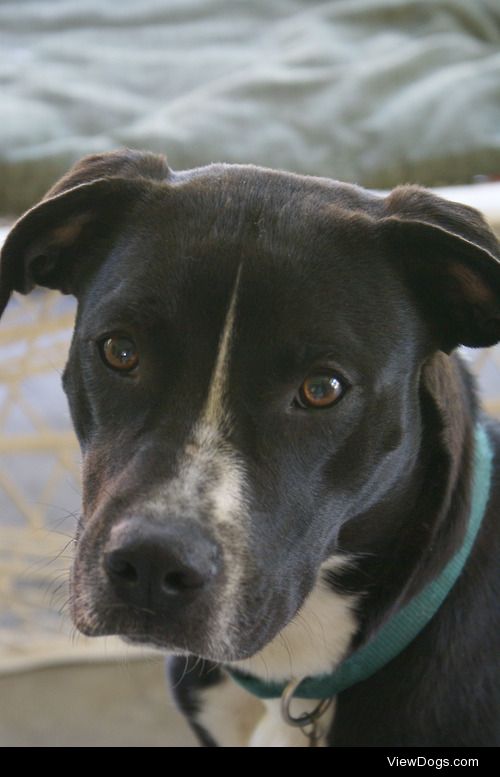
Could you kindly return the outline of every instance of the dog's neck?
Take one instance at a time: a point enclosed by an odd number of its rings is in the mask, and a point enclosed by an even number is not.
[[[419,454],[412,472],[408,473],[405,484],[380,505],[346,524],[338,538],[341,550],[355,557],[356,561],[351,570],[346,570],[332,579],[336,589],[363,592],[359,607],[360,627],[354,641],[354,647],[364,643],[382,623],[439,574],[444,566],[460,545],[466,528],[470,502],[473,428],[475,423],[476,407],[466,387],[470,378],[458,358],[438,352],[422,366],[421,377],[422,434]]]

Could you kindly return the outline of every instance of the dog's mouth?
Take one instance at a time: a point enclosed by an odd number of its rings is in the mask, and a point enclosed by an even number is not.
[[[152,608],[125,604],[110,592],[101,590],[100,595],[82,598],[73,591],[72,602],[72,619],[79,632],[90,637],[117,636],[132,644],[150,646],[166,651],[178,653],[194,653],[208,657],[213,651],[216,633],[220,629],[214,609],[208,601],[200,602],[194,596],[190,601],[174,602],[170,607]],[[228,653],[227,646],[222,648],[222,652]]]
[[[73,607],[73,621],[77,629],[83,634],[90,637],[118,636],[127,642],[136,645],[150,646],[170,652],[195,652],[194,648],[203,648],[203,635],[184,634],[185,628],[170,618],[162,617],[154,613],[141,610],[136,610],[125,605],[109,603],[98,608],[82,612]]]
[[[120,620],[116,622],[114,627],[107,626],[112,629],[111,634],[118,636],[124,641],[135,646],[142,646],[155,648],[167,652],[173,652],[177,654],[190,654],[194,652],[193,648],[184,643],[178,632],[174,635],[173,628],[165,628],[154,615],[145,613],[131,615],[124,612]]]
[[[117,636],[132,645],[150,647],[171,653],[182,654],[192,654],[208,660],[231,662],[251,657],[261,647],[262,637],[258,632],[258,628],[246,632],[244,640],[237,639],[237,644],[233,644],[234,634],[230,642],[229,632],[225,632],[221,627],[221,619],[208,616],[200,610],[197,614],[191,613],[182,618],[131,608],[125,605],[108,603],[96,609],[82,611],[73,606],[72,617],[76,628],[83,634],[90,637]]]

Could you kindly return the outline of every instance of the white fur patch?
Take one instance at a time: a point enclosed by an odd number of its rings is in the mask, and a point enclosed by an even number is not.
[[[251,658],[232,663],[235,667],[265,680],[283,681],[331,672],[341,662],[358,627],[354,612],[359,597],[351,595],[341,595],[332,590],[323,579],[325,572],[338,570],[350,562],[345,556],[334,556],[322,565],[316,585],[297,615],[265,648]],[[289,725],[282,719],[279,699],[264,701],[265,711],[248,740],[248,747],[308,747],[309,741],[302,731]],[[293,699],[292,714],[296,717],[315,708],[317,702],[312,700]],[[326,734],[334,719],[335,701],[320,720],[320,731]],[[206,728],[210,730],[211,714],[206,709]],[[240,701],[233,711],[236,717],[243,708]],[[318,746],[325,746],[325,741],[321,739]]]
[[[232,680],[227,678],[221,682],[200,692],[201,710],[195,720],[209,733],[220,747],[308,747],[309,741],[302,731],[285,723],[281,716],[279,699],[261,700],[248,693]],[[296,717],[313,710],[318,702],[314,700],[295,699],[292,704],[291,712]],[[322,717],[319,725],[322,735],[328,731],[333,718],[334,702]],[[317,746],[324,746],[325,742],[322,736]]]
[[[266,646],[251,658],[233,663],[235,667],[265,680],[284,681],[293,677],[298,678],[331,672],[341,661],[358,626],[354,612],[358,600],[358,596],[338,594],[324,582],[323,576],[326,571],[334,571],[349,563],[345,556],[337,556],[329,559],[322,565],[316,585],[293,620]]]
[[[147,503],[150,508],[161,509],[168,505],[170,515],[197,515],[209,504],[210,508],[211,526],[233,521],[235,516],[244,508],[244,473],[243,462],[231,445],[224,440],[217,429],[200,422],[193,431],[190,442],[186,445],[178,463],[176,475],[161,487],[158,491]]]
[[[201,702],[201,710],[195,719],[209,733],[220,747],[247,747],[259,720],[265,712],[264,704],[257,698],[249,694],[229,678],[225,678],[221,683],[204,689],[200,692]]]
[[[217,616],[207,636],[208,656],[228,656],[233,652],[232,641],[232,631],[237,620],[237,608],[240,594],[247,540],[245,529],[248,511],[245,496],[245,478],[243,464],[239,456],[217,431],[202,422],[196,428],[190,443],[186,446],[179,464],[176,476],[162,486],[149,502],[147,507],[160,512],[168,504],[169,515],[203,517],[219,543],[224,555],[225,582],[217,604]]]
[[[300,728],[291,726],[284,722],[280,709],[281,701],[277,699],[265,701],[266,712],[255,728],[248,742],[248,747],[309,747],[309,740]],[[294,699],[292,710],[294,717],[299,717],[303,714],[310,712],[316,707],[319,701],[312,700]],[[333,719],[334,707],[334,702],[324,714],[319,723],[321,734],[327,734]],[[321,747],[326,745],[322,735],[317,745]]]

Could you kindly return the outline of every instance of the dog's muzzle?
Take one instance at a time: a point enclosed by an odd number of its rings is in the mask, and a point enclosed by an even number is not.
[[[220,599],[226,577],[223,548],[200,522],[193,519],[138,512],[121,518],[110,529],[105,539],[100,543],[98,532],[84,531],[79,541],[72,577],[72,616],[77,629],[90,636],[120,635],[134,642],[153,644],[170,650],[206,652],[207,642],[212,641]]]

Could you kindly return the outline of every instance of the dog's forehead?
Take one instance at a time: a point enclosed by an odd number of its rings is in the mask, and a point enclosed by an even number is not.
[[[381,199],[351,185],[244,167],[218,166],[186,177],[182,175],[155,189],[153,196],[137,208],[96,277],[98,292],[88,295],[87,319],[111,317],[116,311],[119,324],[120,310],[139,321],[163,322],[186,333],[195,330],[212,338],[219,334],[239,276],[236,315],[239,333],[248,328],[255,344],[260,338],[265,349],[271,330],[275,341],[318,342],[335,334],[341,321],[343,341],[350,349],[358,343],[364,348],[370,339],[370,324],[384,323],[383,297],[388,269],[376,259],[377,247],[369,228]]]
[[[175,182],[164,192],[165,198],[158,204],[164,215],[170,212],[170,221],[164,226],[181,253],[202,252],[210,247],[233,256],[258,257],[276,262],[299,263],[316,252],[322,254],[329,253],[329,241],[348,241],[360,233],[356,217],[365,219],[366,223],[382,207],[380,198],[357,187],[332,181],[258,169],[233,166],[216,166],[214,170],[210,168],[191,179]]]
[[[99,276],[99,281],[125,293],[127,287],[134,287],[134,299],[143,292],[161,292],[165,300],[187,291],[213,299],[230,293],[239,265],[245,266],[240,290],[273,291],[274,297],[292,293],[299,299],[313,291],[318,301],[328,273],[330,284],[335,273],[337,292],[348,285],[357,261],[370,250],[369,226],[371,213],[380,207],[380,199],[353,185],[248,167],[216,165],[186,174],[173,175],[166,184],[156,187],[152,196],[138,205],[132,217],[125,221],[118,239]],[[358,217],[366,219],[366,233],[361,241]]]
[[[312,216],[321,206],[334,205],[347,214],[357,211],[379,216],[384,210],[383,199],[380,195],[352,184],[325,178],[297,175],[292,173],[247,165],[215,164],[208,166],[178,173],[171,170],[164,190],[179,201],[186,212],[190,204],[201,218],[200,208],[210,212],[209,217],[212,221],[215,215],[241,223],[256,216],[275,218],[278,214],[285,219],[290,215]]]

